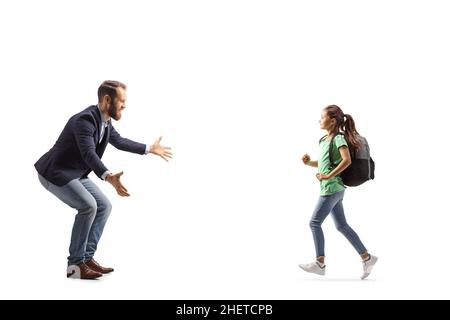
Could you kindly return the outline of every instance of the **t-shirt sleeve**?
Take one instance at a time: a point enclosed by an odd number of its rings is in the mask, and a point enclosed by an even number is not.
[[[337,150],[339,150],[340,147],[344,146],[348,147],[347,141],[345,139],[344,135],[338,134],[334,139],[334,143]]]

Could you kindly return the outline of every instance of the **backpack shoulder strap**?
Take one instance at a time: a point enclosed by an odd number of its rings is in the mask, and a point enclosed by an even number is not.
[[[335,167],[333,158],[332,153],[333,146],[334,144],[334,140],[337,135],[345,135],[341,132],[337,132],[332,138],[330,142],[329,149],[329,154],[330,168],[334,168]]]

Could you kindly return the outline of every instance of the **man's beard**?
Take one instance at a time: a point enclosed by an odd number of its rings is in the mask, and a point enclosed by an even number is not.
[[[108,111],[108,115],[112,118],[117,121],[118,120],[121,118],[119,117],[118,116],[117,110],[114,105],[115,104],[110,104],[107,110]]]

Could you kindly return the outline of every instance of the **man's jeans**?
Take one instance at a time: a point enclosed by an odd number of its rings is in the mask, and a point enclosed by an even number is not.
[[[95,253],[105,225],[112,209],[111,203],[103,193],[89,178],[75,179],[61,187],[54,185],[38,174],[41,183],[46,189],[66,204],[78,211],[73,226],[68,261],[69,265],[78,264],[92,259]]]
[[[360,255],[364,253],[366,249],[358,236],[352,228],[347,223],[344,212],[343,204],[342,204],[345,190],[331,195],[320,196],[310,222],[310,225],[313,235],[317,257],[325,256],[324,247],[325,240],[324,239],[324,235],[321,226],[323,222],[330,212],[334,220],[336,228],[346,237]]]

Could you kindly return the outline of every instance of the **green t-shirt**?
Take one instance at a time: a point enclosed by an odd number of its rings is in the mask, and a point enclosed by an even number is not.
[[[319,146],[318,171],[323,174],[329,174],[332,170],[330,170],[329,149],[330,142],[325,138],[320,142]],[[320,181],[320,195],[330,195],[345,190],[345,187],[340,176],[336,176],[330,179]],[[334,164],[334,167],[339,164],[342,160],[339,150],[340,147],[348,145],[343,135],[339,134],[340,135],[336,135],[333,141],[334,146],[332,148]]]

